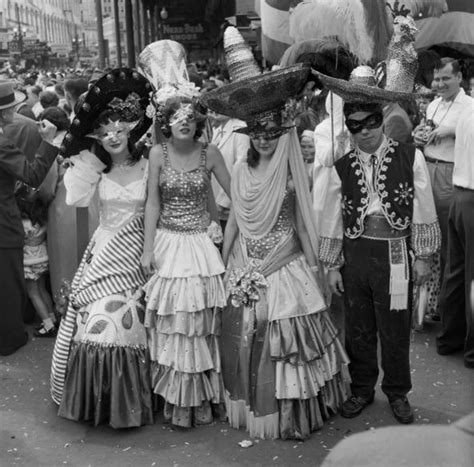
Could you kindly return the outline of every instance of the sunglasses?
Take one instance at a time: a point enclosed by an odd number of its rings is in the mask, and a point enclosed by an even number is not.
[[[346,125],[349,131],[353,134],[360,132],[364,128],[368,130],[379,128],[383,123],[383,114],[379,113],[374,113],[362,120],[358,120],[346,119]]]

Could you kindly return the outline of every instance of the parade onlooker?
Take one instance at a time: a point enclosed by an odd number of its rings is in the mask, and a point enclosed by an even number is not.
[[[320,256],[329,270],[328,281],[332,292],[338,295],[344,294],[346,347],[350,360],[352,396],[343,405],[341,413],[346,418],[356,417],[373,401],[379,370],[377,354],[377,342],[380,338],[383,372],[382,390],[388,398],[394,417],[401,423],[413,423],[413,412],[406,396],[411,388],[409,354],[411,323],[411,283],[421,284],[428,279],[430,257],[439,250],[440,234],[428,174],[422,153],[413,146],[395,141],[384,135],[382,103],[399,100],[402,93],[375,88],[375,79],[370,79],[368,67],[358,67],[352,73],[349,81],[335,80],[324,83],[331,89],[343,95],[345,123],[353,138],[355,148],[335,163],[336,177],[331,177],[322,214]],[[408,252],[411,248],[416,259],[412,271]],[[364,76],[367,84],[359,84]]]
[[[59,98],[55,92],[53,91],[44,91],[40,93],[40,99],[39,101],[42,109],[40,113],[45,109],[51,107],[57,107],[59,103]]]
[[[313,172],[315,156],[314,131],[310,130],[304,130],[301,135],[300,140],[300,146],[304,162],[305,162],[310,184],[310,191],[313,187]]]
[[[25,156],[4,134],[0,134],[0,289],[0,301],[2,308],[0,315],[0,355],[8,355],[13,353],[27,342],[28,336],[23,325],[23,312],[26,296],[23,266],[23,255],[24,233],[20,213],[15,200],[14,192],[15,182],[19,180],[31,186],[39,186],[46,175],[57,154],[57,150],[47,142],[53,140],[55,129],[53,125],[48,122],[43,122],[41,126],[44,141],[37,150],[37,157],[30,163]],[[15,106],[24,100],[26,96],[13,90],[11,83],[2,82],[0,88],[0,129],[13,120]]]
[[[236,131],[245,127],[245,123],[240,120],[228,117],[224,115],[209,111],[209,117],[212,127],[212,137],[211,144],[216,145],[223,157],[228,171],[231,174],[234,165],[238,162],[246,159],[250,143],[248,136]],[[223,189],[213,176],[212,182],[212,186],[215,199],[217,205],[219,220],[224,231],[229,214],[231,203],[230,199],[225,193]]]
[[[43,109],[39,101],[39,97],[42,90],[41,86],[37,85],[34,85],[28,88],[27,89],[27,99],[28,105],[30,105],[35,118],[37,118]]]
[[[401,142],[411,142],[412,138],[412,132],[413,126],[407,113],[396,101],[383,106],[384,126],[384,131],[387,136]]]
[[[32,108],[32,104],[28,103],[28,99],[18,105],[16,109],[16,113],[24,116],[34,121],[36,120],[36,118],[33,112]],[[21,87],[18,87],[17,90],[24,93],[26,95],[28,91]]]
[[[415,144],[423,150],[429,172],[438,217],[442,235],[442,241],[440,254],[441,272],[442,277],[446,261],[448,222],[448,214],[453,192],[453,171],[455,136],[455,129],[461,113],[471,102],[471,98],[467,96],[461,87],[462,77],[460,66],[457,60],[446,57],[440,60],[439,64],[435,67],[432,88],[439,96],[428,105],[425,124],[415,128],[413,136]]]
[[[36,189],[32,189],[22,183],[16,190],[16,200],[22,217],[23,227],[25,232],[24,257],[24,270],[27,294],[35,310],[42,322],[41,326],[35,333],[35,337],[56,337],[56,318],[53,309],[53,303],[50,295],[46,287],[46,276],[48,269],[48,255],[46,243],[46,236],[48,209],[47,202]]]
[[[3,130],[6,137],[14,142],[19,149],[24,153],[29,161],[33,161],[37,150],[42,140],[37,121],[15,112],[11,121],[11,122],[5,124]]]
[[[447,260],[444,279],[440,297],[440,306],[442,321],[442,331],[437,340],[437,349],[439,354],[444,355],[463,349],[465,367],[474,368],[474,307],[470,299],[471,295],[474,291],[474,163],[473,155],[474,141],[474,99],[469,104],[460,115],[456,129],[456,137],[454,153],[454,168],[453,175],[454,191],[449,212],[448,223],[448,242]]]
[[[77,102],[80,96],[88,90],[88,81],[83,78],[70,78],[66,80],[64,86],[65,94],[65,98],[71,110],[70,119],[72,121],[74,117],[74,110]]]

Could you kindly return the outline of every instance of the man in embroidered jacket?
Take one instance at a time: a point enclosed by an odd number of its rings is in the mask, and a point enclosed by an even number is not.
[[[374,392],[379,372],[377,358],[377,332],[381,342],[383,378],[382,389],[388,398],[395,417],[400,423],[412,423],[413,413],[406,397],[411,388],[409,352],[411,321],[411,289],[413,282],[420,284],[429,278],[431,257],[440,249],[440,231],[435,209],[429,176],[422,153],[412,145],[398,142],[386,137],[383,131],[382,105],[371,103],[358,104],[344,103],[345,122],[355,141],[356,148],[334,163],[337,176],[331,177],[321,216],[320,259],[329,270],[328,279],[331,290],[338,295],[344,294],[346,322],[346,348],[351,361],[350,365],[352,397],[343,404],[342,415],[348,418],[356,416],[374,399]],[[411,263],[409,253],[413,253],[415,260]]]

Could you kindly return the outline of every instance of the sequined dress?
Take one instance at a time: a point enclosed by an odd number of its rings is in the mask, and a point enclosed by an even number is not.
[[[212,405],[224,403],[218,337],[220,329],[221,309],[225,304],[225,295],[222,278],[224,268],[219,252],[207,234],[210,218],[207,208],[210,180],[210,174],[206,168],[207,145],[203,146],[199,168],[185,172],[172,168],[165,143],[163,149],[165,163],[159,177],[159,190],[162,209],[154,244],[154,254],[158,269],[145,286],[147,307],[145,323],[149,331],[149,345],[152,363],[152,385],[155,393],[161,395],[165,401],[164,416],[176,425],[187,427],[212,421]]]
[[[59,415],[72,420],[92,420],[95,424],[108,423],[114,428],[129,428],[153,423],[152,395],[149,369],[150,363],[144,319],[145,313],[143,286],[145,279],[139,263],[143,244],[143,218],[148,168],[147,163],[143,178],[123,186],[114,181],[105,174],[101,175],[98,185],[100,223],[87,248],[73,282],[73,290],[77,290],[77,294],[71,294],[70,299],[73,303],[63,318],[53,354],[53,375],[59,366],[64,350],[70,348],[61,398],[57,401],[54,376],[52,396],[59,404]],[[80,194],[84,189],[79,178],[69,177],[68,191],[75,190]],[[81,306],[74,306],[74,301],[83,296],[93,297],[79,302]],[[70,342],[67,342],[67,330],[72,327]],[[95,191],[96,187],[92,185],[89,191]]]
[[[295,247],[288,263],[266,277],[268,286],[257,307],[233,307],[229,301],[226,311],[221,334],[224,384],[226,389],[226,406],[229,422],[233,428],[245,427],[252,437],[268,439],[306,439],[311,432],[321,428],[326,418],[335,413],[346,398],[348,384],[347,357],[338,337],[338,331],[333,324],[326,309],[322,294],[302,251],[295,229],[295,193],[290,180],[287,187],[278,219],[269,233],[259,240],[242,237],[249,259],[258,263],[277,250],[284,240],[289,240]]]

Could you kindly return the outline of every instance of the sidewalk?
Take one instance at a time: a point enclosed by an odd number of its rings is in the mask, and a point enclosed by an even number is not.
[[[116,431],[106,426],[95,427],[87,423],[76,423],[56,417],[56,408],[49,396],[49,366],[53,343],[53,339],[32,339],[25,347],[11,357],[0,357],[0,466],[134,466],[214,466],[319,465],[332,447],[341,439],[353,433],[389,425],[396,424],[385,398],[378,387],[375,402],[357,418],[349,420],[336,416],[329,420],[321,431],[314,433],[306,442],[290,441],[255,441],[251,448],[241,448],[238,442],[249,438],[245,431],[232,429],[225,422],[183,431],[176,431],[163,424],[161,414],[153,426]],[[457,420],[474,409],[474,371],[464,368],[461,354],[441,358],[436,354],[434,340],[437,329],[436,324],[428,324],[424,332],[414,334],[411,352],[413,390],[409,397],[415,411],[417,424],[446,424]]]

